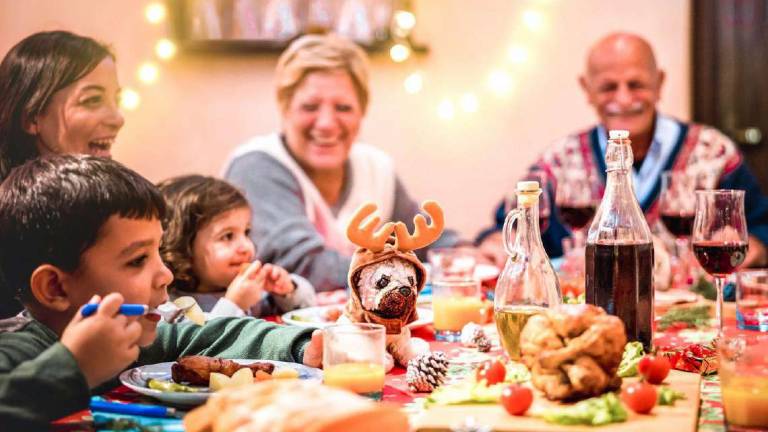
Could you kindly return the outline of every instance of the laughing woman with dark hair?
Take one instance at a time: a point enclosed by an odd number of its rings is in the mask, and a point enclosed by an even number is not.
[[[109,158],[111,147],[125,120],[118,110],[119,87],[114,56],[106,46],[90,38],[63,31],[52,31],[33,34],[16,44],[5,56],[0,64],[0,183],[8,176],[12,169],[37,156],[49,154],[87,154]],[[22,310],[17,298],[3,289],[0,293],[0,318],[11,316]]]

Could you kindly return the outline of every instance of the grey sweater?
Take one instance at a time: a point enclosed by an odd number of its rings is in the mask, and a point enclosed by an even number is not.
[[[317,291],[345,288],[351,258],[326,247],[322,238],[306,215],[304,199],[300,185],[294,175],[276,159],[259,150],[241,155],[232,161],[225,174],[225,178],[244,192],[251,206],[253,215],[251,236],[256,246],[258,259],[278,265],[309,280]],[[393,215],[382,215],[383,220],[403,221],[413,230],[413,218],[419,211],[419,204],[411,199],[398,177],[396,181]],[[430,247],[452,246],[459,242],[457,234],[451,230],[445,230],[442,236]],[[341,208],[349,193],[350,184],[344,183],[339,205],[330,209],[335,213]],[[415,251],[423,260],[425,250]],[[352,169],[348,163],[345,169]]]

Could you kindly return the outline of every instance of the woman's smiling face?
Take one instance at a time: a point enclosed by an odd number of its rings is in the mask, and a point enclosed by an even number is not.
[[[120,92],[114,60],[110,57],[106,57],[90,72],[77,81],[53,94],[51,100],[42,112],[29,122],[26,128],[28,133],[36,136],[36,146],[41,154],[87,154],[103,157],[111,157],[111,148],[118,133],[124,123],[124,119],[119,110],[119,96]]]

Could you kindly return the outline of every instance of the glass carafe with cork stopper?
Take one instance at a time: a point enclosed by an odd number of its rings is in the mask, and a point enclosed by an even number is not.
[[[539,197],[542,191],[537,181],[525,181],[517,183],[516,191],[517,199],[517,207],[508,213],[503,228],[503,244],[508,257],[495,289],[494,310],[495,320],[503,347],[510,358],[516,360],[520,358],[520,334],[529,318],[547,308],[560,304],[562,299],[557,277],[542,243],[539,224]],[[517,221],[517,230],[512,228]]]
[[[624,323],[628,340],[641,342],[648,353],[651,348],[653,316],[653,247],[650,229],[635,195],[631,174],[633,155],[628,131],[610,130],[606,153],[606,189],[587,236],[585,295],[586,302],[602,307],[608,313],[619,317]]]

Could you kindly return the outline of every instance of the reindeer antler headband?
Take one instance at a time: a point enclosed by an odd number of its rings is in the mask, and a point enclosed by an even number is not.
[[[414,217],[415,230],[413,236],[409,233],[406,225],[402,222],[388,222],[376,231],[374,231],[382,220],[378,215],[371,216],[377,211],[377,205],[373,203],[366,203],[359,207],[350,221],[346,231],[350,242],[376,253],[383,249],[394,230],[396,239],[395,248],[403,252],[410,251],[424,247],[438,239],[444,227],[444,217],[442,209],[437,202],[429,200],[423,203],[421,208],[431,217],[431,223],[427,224],[425,217],[419,214]],[[362,225],[362,223],[366,218],[370,219]]]

